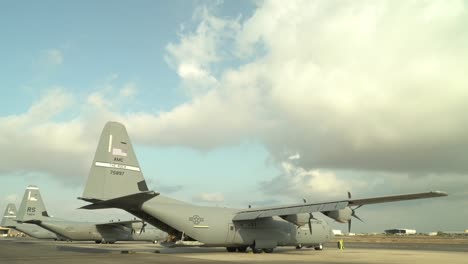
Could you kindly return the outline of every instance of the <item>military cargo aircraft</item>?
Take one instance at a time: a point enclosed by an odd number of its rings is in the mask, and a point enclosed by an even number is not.
[[[131,142],[124,125],[116,122],[108,122],[103,129],[82,197],[78,198],[91,203],[81,208],[88,209],[120,208],[138,217],[167,232],[170,238],[162,245],[173,246],[185,246],[226,247],[227,251],[232,252],[236,251],[245,252],[249,246],[254,253],[264,252],[271,253],[277,246],[306,246],[321,249],[322,243],[329,241],[333,235],[330,228],[325,221],[316,219],[313,214],[320,212],[339,222],[350,223],[352,217],[357,217],[355,213],[356,208],[364,205],[397,201],[446,196],[447,194],[439,191],[359,199],[347,199],[323,202],[308,202],[286,205],[257,208],[239,209],[193,205],[164,196],[157,192],[149,190],[134,152]]]
[[[113,243],[117,241],[148,241],[155,242],[166,238],[167,234],[153,227],[147,227],[147,223],[145,223],[140,220],[122,221],[97,223],[95,222],[83,222],[73,221],[50,217],[46,209],[39,191],[39,188],[35,186],[27,186],[20,208],[17,220],[23,223],[34,224],[70,241],[94,241],[97,243]]]
[[[14,229],[27,235],[34,238],[43,239],[52,239],[57,240],[59,239],[56,234],[53,233],[36,225],[32,224],[23,223],[19,223],[15,221],[17,212],[16,207],[13,203],[9,203],[6,208],[1,222],[1,226]]]

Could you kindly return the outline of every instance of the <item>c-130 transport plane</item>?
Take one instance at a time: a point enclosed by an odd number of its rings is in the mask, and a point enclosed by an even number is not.
[[[18,213],[16,221],[27,225],[32,224],[51,232],[64,240],[75,241],[94,241],[97,243],[113,243],[117,241],[150,241],[152,242],[159,241],[167,237],[167,234],[153,227],[145,227],[148,225],[140,220],[105,222],[83,222],[67,220],[49,216],[39,190],[38,186],[28,186],[25,191]]]
[[[60,237],[53,233],[34,224],[20,223],[16,221],[17,215],[16,205],[12,203],[9,203],[6,208],[0,225],[5,227],[14,229],[27,235],[31,237],[41,239],[45,239],[64,240],[64,238]]]
[[[115,122],[108,122],[102,132],[82,197],[78,198],[91,203],[81,208],[87,209],[120,208],[148,222],[169,234],[169,239],[161,245],[172,246],[185,246],[226,247],[229,252],[245,252],[249,246],[254,253],[264,252],[271,253],[276,246],[306,246],[321,249],[322,243],[329,241],[333,235],[330,228],[325,221],[317,220],[312,214],[320,212],[341,223],[350,223],[352,217],[356,217],[354,209],[364,205],[425,198],[447,196],[447,194],[439,191],[369,198],[365,199],[350,199],[321,202],[307,202],[288,205],[243,209],[237,209],[194,205],[164,196],[157,192],[149,190],[136,157],[126,129],[122,124]]]

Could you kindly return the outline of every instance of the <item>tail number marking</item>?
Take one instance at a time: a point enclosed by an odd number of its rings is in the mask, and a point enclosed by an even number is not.
[[[121,169],[135,171],[140,171],[140,168],[132,166],[120,164],[109,163],[101,162],[97,162],[96,161],[95,166],[102,167],[110,168]]]
[[[27,210],[27,214],[30,215],[34,215],[36,211],[36,208],[34,207],[28,207]]]
[[[112,175],[124,175],[124,172],[120,171],[111,170],[110,173]]]

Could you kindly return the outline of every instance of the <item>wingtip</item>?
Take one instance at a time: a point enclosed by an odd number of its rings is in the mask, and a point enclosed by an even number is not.
[[[430,192],[438,195],[436,196],[448,196],[448,193],[447,192],[439,191],[432,191]]]

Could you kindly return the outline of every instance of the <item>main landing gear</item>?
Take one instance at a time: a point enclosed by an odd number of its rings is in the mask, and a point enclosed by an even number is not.
[[[255,246],[251,246],[252,250],[252,252],[256,254],[264,252],[267,253],[273,253],[274,249],[275,248],[256,248]]]
[[[246,252],[248,247],[246,246],[242,246],[240,247],[226,247],[226,250],[229,252],[242,252],[242,253]],[[259,248],[251,247],[253,253],[260,253],[264,252],[267,253],[271,253],[275,250],[272,248]]]
[[[318,245],[313,248],[316,250],[323,250],[323,245],[321,244]]]
[[[319,245],[311,246],[307,246],[307,248],[311,248],[312,247],[316,250],[323,250],[323,245],[321,244],[317,244]],[[303,248],[303,245],[299,244],[296,247],[297,250],[299,250]]]
[[[243,246],[241,247],[226,247],[226,250],[229,252],[246,252],[247,248],[247,246]]]

